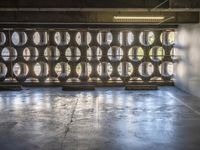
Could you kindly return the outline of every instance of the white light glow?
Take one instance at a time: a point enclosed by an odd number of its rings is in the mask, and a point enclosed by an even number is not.
[[[114,19],[118,20],[118,19],[122,20],[120,19],[126,19],[141,20],[162,20],[166,18],[163,16],[114,16]]]

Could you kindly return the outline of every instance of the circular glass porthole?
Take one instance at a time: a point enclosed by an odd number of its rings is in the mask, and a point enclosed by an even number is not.
[[[173,63],[172,62],[164,61],[166,62],[161,62],[163,63],[159,66],[159,70],[162,76],[167,77],[169,77],[173,75]]]
[[[55,43],[58,45],[68,45],[68,44],[70,41],[70,34],[67,32],[56,32],[54,36]]]
[[[51,46],[50,46],[46,48],[44,52],[44,57],[45,55],[46,60],[50,61],[51,60],[58,60],[60,56],[60,52],[57,47]]]
[[[83,62],[79,63],[76,67],[76,71],[79,76],[88,76],[88,78],[91,73],[92,69],[92,68],[90,64],[85,62]]]
[[[6,36],[4,32],[0,32],[0,44],[1,46],[5,44],[6,40]]]
[[[2,57],[4,61],[12,61],[16,60],[17,56],[17,52],[15,48],[11,47],[7,47],[3,48],[3,49],[1,53],[1,57]]]
[[[37,59],[39,55],[38,49],[34,47],[26,47],[23,51],[23,56],[26,61],[33,61],[37,60]]]
[[[141,76],[145,77],[149,77],[153,74],[154,70],[154,68],[153,64],[152,64],[149,62],[142,62],[144,63],[140,64],[139,68],[139,72]]]
[[[74,46],[67,48],[65,54],[66,58],[70,61],[78,61],[80,59],[81,55],[80,49],[77,47],[72,47]]]
[[[173,45],[175,42],[175,32],[171,31],[164,31],[160,36],[160,40],[163,45],[168,46]]]
[[[118,61],[122,59],[123,55],[123,50],[119,47],[114,46],[112,47],[108,50],[108,54],[107,54],[109,59],[112,61]]]
[[[130,48],[128,54],[128,56],[131,61],[137,62],[141,60],[142,60],[142,59],[144,56],[144,52],[142,48],[138,46],[133,46],[135,47]]]
[[[12,39],[12,43],[17,46],[20,46],[25,45],[28,39],[27,34],[24,32],[13,32],[11,39]]]
[[[125,77],[126,77],[130,76],[133,72],[133,67],[131,63],[129,62],[123,62],[121,63],[120,63],[118,67],[118,71],[120,75],[120,76]]]
[[[152,60],[156,62],[160,61],[164,58],[165,54],[165,52],[163,48],[163,47],[156,46],[152,48],[151,49],[149,53],[149,55],[151,59]]]
[[[110,32],[104,31],[102,31],[98,33],[97,36],[97,40],[100,45],[110,45],[110,44],[112,41],[113,40],[112,33]]]
[[[36,76],[42,77],[46,77],[48,75],[49,71],[49,67],[47,63],[43,62],[39,62],[35,64],[34,68],[34,72]]]
[[[126,31],[124,32],[120,32],[118,38],[120,45],[124,46],[128,46],[132,44],[134,41],[134,34],[131,32]]]
[[[33,36],[33,41],[35,44],[36,45],[46,45],[48,41],[48,33],[46,32],[35,32]]]
[[[91,60],[89,61],[94,60],[100,60],[100,59],[102,56],[102,51],[99,47],[94,46],[90,47],[87,51],[87,56],[88,60]]]
[[[13,67],[13,72],[16,77],[26,77],[29,71],[29,69],[27,65],[27,64],[20,62],[18,63],[16,63]]]
[[[151,31],[144,31],[140,33],[139,38],[140,43],[145,46],[149,46],[153,44],[155,40],[155,36],[153,32]]]
[[[97,68],[97,71],[100,76],[102,76],[106,75],[110,76],[111,72],[112,74],[113,69],[111,64],[107,62],[103,62],[99,64]]]
[[[6,75],[8,70],[7,69],[6,65],[4,63],[0,63],[0,79],[5,78]]]
[[[76,41],[78,45],[86,45],[90,44],[92,36],[91,38],[91,36],[90,32],[82,31],[80,33],[79,31],[76,35]]]
[[[66,77],[70,74],[71,70],[70,65],[69,67],[68,63],[62,62],[58,63],[57,63],[55,67],[55,71],[59,78],[60,77]]]

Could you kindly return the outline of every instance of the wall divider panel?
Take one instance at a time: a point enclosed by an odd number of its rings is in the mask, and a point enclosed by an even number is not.
[[[14,29],[10,30],[2,29],[0,32],[0,84],[17,82],[23,85],[56,85],[82,83],[92,83],[100,85],[104,85],[111,84],[115,85],[119,84],[138,83],[163,83],[165,84],[173,82],[173,63],[174,61],[173,48],[175,36],[175,31],[172,29]]]

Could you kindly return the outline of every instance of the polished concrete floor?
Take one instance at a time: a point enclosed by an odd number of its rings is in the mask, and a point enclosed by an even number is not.
[[[126,91],[121,88],[97,88],[96,91],[80,92],[71,92],[61,91],[61,88],[28,88],[19,92],[0,92],[0,150],[200,150],[200,99],[183,92],[173,87],[162,87],[157,91]]]

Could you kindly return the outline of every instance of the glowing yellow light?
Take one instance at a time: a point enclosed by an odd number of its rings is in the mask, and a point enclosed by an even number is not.
[[[114,16],[114,19],[127,19],[140,20],[162,20],[166,18],[163,16]]]

